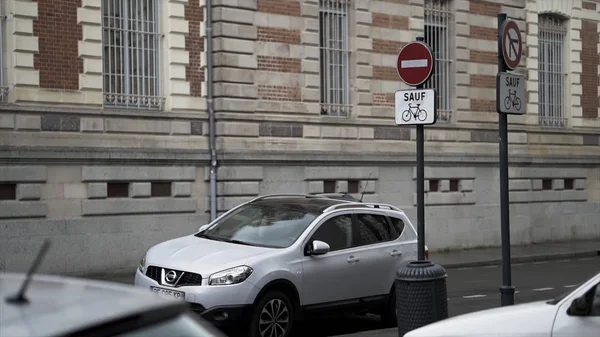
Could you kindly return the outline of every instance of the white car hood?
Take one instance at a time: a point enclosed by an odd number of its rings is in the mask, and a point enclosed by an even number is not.
[[[274,252],[275,249],[236,244],[206,239],[197,237],[190,235],[163,242],[152,247],[148,252],[146,256],[146,266],[152,265],[199,273],[204,276],[233,267],[251,264],[252,260],[262,255]]]
[[[434,323],[412,331],[404,335],[404,337],[497,337],[513,337],[517,336],[538,337],[550,337],[553,324],[557,310],[557,306],[541,301],[486,310],[458,316]]]

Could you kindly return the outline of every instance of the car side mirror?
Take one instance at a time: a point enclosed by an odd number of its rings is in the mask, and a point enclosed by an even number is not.
[[[308,244],[307,255],[323,255],[329,252],[330,250],[330,246],[326,243],[322,241],[316,240],[315,240]]]
[[[205,230],[209,227],[209,224],[205,224],[207,225],[204,225],[199,228],[199,232],[203,232]]]
[[[587,301],[585,295],[575,299],[568,308],[567,313],[568,314],[572,316],[584,316],[588,314],[590,309]]]

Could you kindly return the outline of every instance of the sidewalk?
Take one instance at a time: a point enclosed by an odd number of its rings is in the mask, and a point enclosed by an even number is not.
[[[531,262],[549,260],[565,259],[579,257],[596,256],[600,255],[600,240],[589,240],[585,241],[556,242],[511,247],[511,262],[516,263]],[[502,260],[501,256],[502,252],[500,247],[488,248],[461,250],[445,252],[430,252],[430,259],[437,264],[442,266],[447,269],[501,264]],[[124,273],[102,274],[85,275],[84,277],[95,279],[112,281],[124,283],[133,283],[135,271],[135,267],[132,267],[131,271]]]

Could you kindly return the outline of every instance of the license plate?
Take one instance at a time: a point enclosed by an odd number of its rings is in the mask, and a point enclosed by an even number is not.
[[[167,289],[156,287],[151,287],[151,291],[163,297],[172,298],[183,300],[185,299],[185,293],[183,292]]]

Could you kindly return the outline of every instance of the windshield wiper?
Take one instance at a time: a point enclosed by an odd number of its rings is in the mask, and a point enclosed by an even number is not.
[[[257,246],[255,245],[247,242],[234,239],[229,239],[221,237],[207,235],[207,234],[200,233],[195,235],[197,236],[195,237],[205,238],[211,240],[212,240],[231,243],[244,245],[253,246]]]

